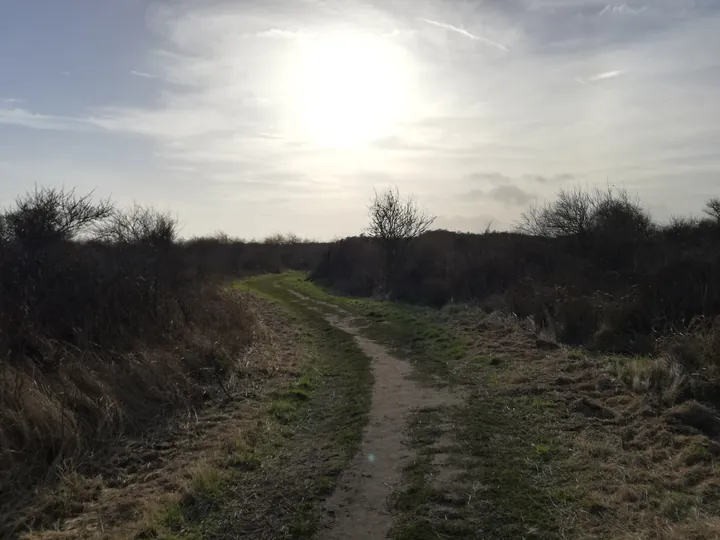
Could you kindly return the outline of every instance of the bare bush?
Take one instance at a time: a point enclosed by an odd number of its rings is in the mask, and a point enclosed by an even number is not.
[[[0,301],[0,516],[12,516],[12,508],[55,466],[64,460],[96,449],[119,434],[138,430],[167,408],[184,406],[210,391],[218,377],[234,367],[234,359],[253,340],[253,319],[243,298],[225,293],[190,270],[188,260],[177,241],[177,222],[170,216],[139,205],[124,213],[113,208],[108,201],[93,202],[90,195],[82,196],[50,189],[38,189],[22,198],[1,216]]]
[[[622,241],[636,241],[646,238],[652,233],[654,226],[651,218],[641,206],[638,200],[632,198],[626,190],[616,190],[609,189],[605,192],[597,191],[593,197],[593,203],[590,224],[590,230],[594,235],[609,238],[617,242]]]
[[[395,282],[399,268],[412,241],[427,231],[436,218],[419,207],[411,197],[402,198],[396,187],[379,194],[376,192],[373,200],[369,207],[369,225],[366,233],[379,244],[384,256],[384,274],[388,291]]]
[[[98,239],[115,244],[132,245],[144,245],[156,248],[166,248],[176,242],[178,238],[178,221],[168,213],[161,213],[149,207],[134,205],[130,209],[123,211],[114,210],[106,222],[97,227],[95,232]]]
[[[708,201],[703,211],[709,216],[716,221],[720,222],[720,198],[713,198]]]
[[[278,233],[269,236],[263,239],[262,243],[268,245],[278,245],[299,244],[305,241],[297,235],[293,233],[281,234],[283,233]]]
[[[585,191],[578,187],[571,190],[560,190],[556,200],[543,206],[533,204],[521,218],[518,229],[528,234],[553,237],[572,236],[585,237],[590,230],[593,212],[596,206],[596,200],[592,193]]]
[[[684,240],[692,236],[700,223],[698,219],[690,217],[678,216],[671,216],[669,223],[662,228],[662,231],[668,236]]]
[[[720,260],[717,249],[718,227],[711,219],[676,219],[667,226],[657,227],[636,199],[623,190],[613,189],[589,191],[562,191],[557,203],[530,207],[522,227],[528,234],[509,233],[465,234],[442,231],[428,231],[420,236],[399,267],[393,271],[393,295],[406,301],[436,306],[452,301],[484,301],[490,297],[502,297],[507,308],[521,317],[535,317],[540,321],[548,310],[556,317],[560,339],[606,351],[626,354],[655,354],[657,336],[687,325],[695,316],[720,316]],[[355,294],[367,294],[387,284],[385,254],[382,243],[351,239],[335,244],[313,274],[314,279]],[[391,203],[399,199],[396,191]]]
[[[633,200],[626,190],[603,190],[586,191],[579,187],[569,190],[560,190],[555,201],[542,206],[532,205],[521,218],[518,229],[527,234],[550,237],[576,237],[583,241],[600,236],[626,239],[629,235],[634,239],[647,236],[652,229],[652,222],[649,216],[642,208],[637,200]]]
[[[109,200],[94,202],[91,193],[84,196],[77,196],[73,190],[67,192],[50,188],[36,188],[34,191],[18,198],[13,209],[6,212],[3,219],[4,236],[9,240],[17,241],[28,247],[60,240],[65,241],[71,240],[78,234],[112,215],[113,207]]]

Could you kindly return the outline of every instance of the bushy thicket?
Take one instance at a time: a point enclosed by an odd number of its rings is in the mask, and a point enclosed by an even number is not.
[[[720,316],[720,218],[717,201],[708,202],[706,219],[674,219],[668,226],[655,224],[639,203],[623,191],[586,191],[579,189],[560,192],[556,200],[544,206],[532,206],[522,219],[517,232],[491,232],[484,234],[467,234],[431,230],[416,240],[404,261],[392,292],[395,298],[410,302],[439,306],[451,301],[473,302],[494,310],[512,312],[521,317],[533,317],[538,325],[550,328],[561,341],[622,353],[648,353],[654,350],[657,337],[687,327],[695,318]],[[333,243],[312,274],[312,278],[350,294],[371,295],[382,283],[381,249],[371,238],[355,237]]]
[[[327,249],[329,244],[302,240],[291,234],[285,235],[275,234],[259,242],[247,242],[220,234],[213,237],[193,238],[182,243],[183,253],[187,263],[199,276],[234,276],[239,277],[261,273],[279,272],[287,269],[309,271],[316,267]]]
[[[33,485],[66,460],[97,451],[122,434],[140,429],[166,410],[187,404],[217,389],[235,366],[238,358],[254,337],[254,320],[245,299],[222,285],[218,278],[313,265],[313,246],[279,236],[264,243],[246,244],[221,238],[180,241],[175,218],[142,206],[119,210],[109,202],[54,189],[35,189],[0,214],[0,515],[11,517],[11,509]]]

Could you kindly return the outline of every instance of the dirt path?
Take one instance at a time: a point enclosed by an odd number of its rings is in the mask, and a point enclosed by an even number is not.
[[[413,369],[407,361],[391,355],[385,347],[360,335],[356,318],[336,306],[332,306],[333,313],[325,313],[325,318],[334,326],[352,335],[360,348],[371,360],[374,383],[369,418],[359,450],[348,469],[343,472],[336,490],[326,503],[325,509],[331,520],[327,529],[317,536],[323,540],[368,539],[381,539],[387,536],[393,526],[393,517],[388,507],[389,497],[399,486],[404,468],[411,462],[414,452],[409,446],[408,423],[410,414],[418,410],[438,407],[456,402],[456,398],[450,393],[423,386],[410,379]],[[301,301],[330,307],[330,304],[315,302],[306,296],[293,292]]]

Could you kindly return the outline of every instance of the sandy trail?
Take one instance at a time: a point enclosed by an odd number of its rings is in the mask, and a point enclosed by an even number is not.
[[[393,525],[393,517],[388,507],[388,498],[400,483],[403,469],[413,459],[413,452],[409,445],[407,430],[410,413],[418,409],[438,407],[458,401],[450,393],[423,386],[410,379],[413,369],[408,362],[390,354],[384,346],[359,335],[359,329],[355,324],[357,318],[333,305],[333,314],[323,314],[332,325],[352,335],[360,348],[371,360],[374,382],[369,418],[359,450],[351,464],[342,474],[336,490],[326,503],[325,510],[331,519],[327,529],[318,534],[320,540],[362,540],[386,538]],[[310,298],[293,291],[298,298],[308,303],[315,302]]]

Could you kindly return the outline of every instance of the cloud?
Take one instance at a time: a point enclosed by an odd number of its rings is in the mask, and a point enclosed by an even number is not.
[[[562,173],[548,176],[537,175],[527,174],[522,176],[523,180],[528,181],[535,182],[543,184],[548,183],[557,184],[561,184],[575,181],[577,176],[567,173]]]
[[[481,173],[475,173],[469,176],[469,180],[473,182],[477,182],[497,184],[504,184],[509,183],[513,180],[509,176],[502,174],[498,172],[483,172]]]
[[[390,135],[390,136],[379,138],[371,141],[371,145],[379,149],[392,150],[406,151],[427,150],[432,151],[437,150],[437,147],[432,145],[417,143],[402,137],[395,135]]]
[[[92,130],[93,126],[82,120],[73,118],[33,113],[25,109],[19,108],[8,108],[4,109],[0,108],[0,125],[14,126],[19,127],[43,130],[62,131],[85,131]]]
[[[422,21],[433,26],[457,33],[475,41],[479,41],[492,46],[506,52],[510,50],[507,47],[503,45],[485,37],[474,34],[468,31],[450,24],[440,22],[430,19],[424,19],[423,17]]]
[[[589,83],[601,81],[618,77],[626,73],[624,71],[616,70],[612,70],[610,71],[602,72],[591,75],[585,78],[580,77],[576,77],[573,79],[584,85],[589,85]]]
[[[645,11],[649,8],[646,4],[637,8],[633,8],[627,4],[608,4],[597,14],[601,16],[609,14],[623,14],[636,15]]]
[[[280,39],[295,39],[303,37],[308,37],[308,34],[298,31],[289,30],[277,28],[269,28],[271,29],[264,30],[257,33],[257,37],[263,38]]]
[[[493,188],[487,191],[473,191],[470,195],[474,197],[487,197],[492,200],[508,205],[515,205],[522,206],[536,198],[536,195],[530,193],[515,185],[501,185]]]
[[[136,71],[137,70],[132,70],[128,73],[133,76],[142,78],[153,79],[158,79],[161,78],[157,76],[146,72]]]
[[[615,78],[625,73],[619,70],[613,70],[609,71],[598,73],[587,78],[587,80],[593,82],[608,79]]]
[[[77,103],[92,93],[92,103],[103,102],[93,86],[76,86],[71,99],[50,88],[51,97],[35,111],[27,104],[0,102],[0,125],[47,130],[90,130],[106,135],[107,141],[134,140],[161,169],[189,177],[188,207],[203,197],[202,184],[213,182],[215,198],[255,204],[232,212],[260,221],[258,205],[271,192],[292,184],[285,198],[303,197],[295,217],[307,217],[320,231],[322,218],[311,218],[308,207],[322,211],[323,193],[331,193],[339,216],[337,234],[363,220],[367,199],[377,178],[357,171],[383,172],[387,184],[397,183],[403,192],[417,194],[433,212],[445,216],[495,216],[511,223],[531,196],[551,198],[560,185],[580,180],[589,186],[619,180],[654,205],[667,201],[681,208],[700,208],[720,176],[720,105],[716,99],[720,78],[720,33],[720,5],[688,0],[660,0],[644,5],[630,0],[608,4],[608,0],[525,0],[473,2],[423,0],[420,20],[416,0],[343,0],[341,10],[332,2],[276,0],[272,2],[219,0],[204,2],[156,2],[147,18],[154,48],[143,58],[123,59],[143,68],[130,74],[124,66],[114,69],[122,82],[101,105],[78,111]],[[400,101],[405,111],[357,147],[330,150],[307,133],[309,121],[298,108],[298,76],[305,54],[327,34],[335,31],[378,39],[401,56],[408,90]],[[319,67],[315,77],[331,85],[333,74]],[[81,150],[65,147],[60,134],[56,144],[82,160]],[[477,54],[484,45],[510,54]],[[262,222],[246,217],[247,227],[263,227]],[[358,110],[373,110],[358,97]],[[123,92],[132,82],[143,90]],[[320,106],[312,113],[318,117],[328,113]],[[386,79],[367,83],[381,89]],[[286,211],[271,217],[288,220]],[[214,220],[214,210],[202,215]]]

